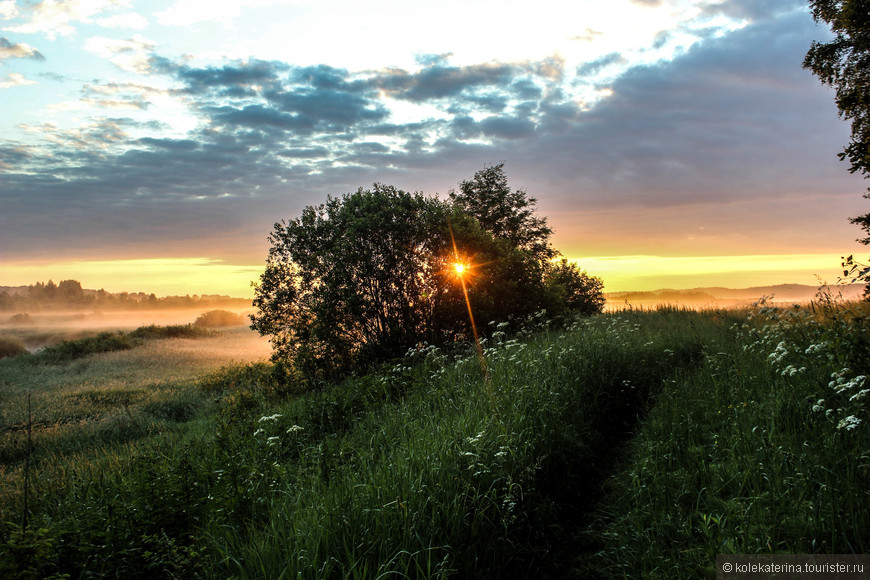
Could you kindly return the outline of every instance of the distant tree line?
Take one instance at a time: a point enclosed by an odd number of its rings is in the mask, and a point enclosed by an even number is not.
[[[37,312],[42,311],[92,309],[97,310],[138,310],[230,307],[243,307],[251,305],[247,300],[215,295],[194,295],[159,297],[152,293],[136,292],[111,293],[104,290],[84,290],[78,280],[64,280],[57,284],[50,279],[47,283],[39,282],[20,289],[9,289],[0,291],[0,311],[13,312]]]

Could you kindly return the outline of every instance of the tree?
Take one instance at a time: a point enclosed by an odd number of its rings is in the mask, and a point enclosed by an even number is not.
[[[435,199],[405,192],[390,186],[375,184],[372,190],[362,190],[337,198],[330,197],[324,205],[306,207],[299,218],[276,224],[269,240],[272,245],[264,274],[255,289],[254,305],[259,309],[252,319],[252,327],[272,339],[276,359],[289,362],[308,375],[315,376],[342,374],[358,366],[397,355],[431,331],[430,321],[443,294],[449,291],[441,274],[450,255],[447,208]]]
[[[582,315],[592,315],[602,311],[605,303],[605,298],[603,294],[603,283],[600,278],[588,275],[575,264],[564,258],[552,264],[547,273],[547,284],[549,289],[554,295],[553,304],[561,305],[565,310]]]
[[[862,172],[865,178],[870,177],[870,0],[809,0],[814,21],[828,23],[836,37],[829,42],[823,43],[814,41],[804,59],[803,67],[812,71],[823,84],[835,88],[835,99],[841,117],[851,121],[851,140],[839,155],[841,160],[849,160],[851,173]],[[870,213],[849,220],[870,234]],[[870,235],[858,240],[864,244],[870,244]]]
[[[290,367],[309,378],[329,380],[403,354],[410,347],[423,341],[439,345],[472,337],[465,292],[480,323],[525,316],[543,308],[557,313],[574,307],[588,313],[596,310],[591,304],[602,304],[601,285],[568,265],[554,266],[547,258],[555,253],[548,243],[549,227],[530,211],[535,201],[526,199],[523,191],[478,205],[485,222],[468,211],[476,200],[470,193],[461,201],[445,201],[375,183],[372,189],[329,198],[324,204],[306,207],[297,219],[276,223],[269,239],[271,246],[264,272],[255,288],[253,328],[272,340],[274,361]],[[458,261],[466,266],[461,282],[453,266]],[[590,303],[581,306],[582,292],[594,294]],[[533,234],[520,232],[523,224],[533,228]]]
[[[61,301],[65,302],[68,305],[77,305],[83,303],[85,300],[85,294],[79,281],[75,280],[62,280],[57,287],[57,294]]]
[[[558,252],[550,246],[549,238],[553,230],[547,226],[546,219],[535,215],[534,208],[538,200],[528,196],[524,190],[511,190],[507,183],[507,178],[504,171],[504,163],[492,166],[486,166],[475,174],[472,179],[460,182],[458,194],[454,189],[449,192],[450,199],[463,210],[478,220],[482,227],[497,237],[506,239],[517,248],[531,252],[536,258],[544,260],[556,257]]]

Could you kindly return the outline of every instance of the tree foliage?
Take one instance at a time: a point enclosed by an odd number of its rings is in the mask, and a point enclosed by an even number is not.
[[[536,199],[528,196],[524,190],[513,190],[508,186],[503,163],[492,166],[486,166],[475,174],[472,179],[459,182],[459,193],[452,189],[448,195],[458,207],[478,220],[482,227],[497,237],[505,238],[515,247],[531,252],[540,259],[554,258],[558,253],[548,242],[553,230],[547,226],[546,219],[535,214]]]
[[[528,315],[542,308],[561,314],[574,308],[587,314],[602,309],[601,282],[564,263],[553,265],[549,259],[556,253],[549,245],[550,228],[533,213],[534,200],[507,188],[500,165],[485,169],[486,176],[448,201],[379,184],[304,209],[298,218],[274,224],[265,271],[255,289],[253,328],[272,340],[273,358],[309,378],[330,379],[397,356],[418,343],[443,344],[472,337],[465,295],[453,264],[458,261],[469,267],[462,275],[476,319],[483,323]],[[480,185],[496,184],[488,190]]]
[[[870,0],[809,0],[814,21],[827,23],[835,35],[833,40],[823,43],[814,41],[803,62],[804,68],[810,69],[824,84],[835,88],[835,99],[841,117],[851,122],[851,140],[840,154],[840,158],[849,161],[851,173],[862,172],[865,178],[870,177]],[[870,234],[870,213],[850,219]],[[858,241],[864,244],[870,244],[870,235]]]
[[[555,303],[562,306],[565,310],[570,311],[583,315],[591,315],[602,311],[605,303],[605,298],[603,294],[603,283],[600,278],[589,276],[577,267],[577,265],[563,258],[549,268],[546,280],[550,290],[555,296]]]

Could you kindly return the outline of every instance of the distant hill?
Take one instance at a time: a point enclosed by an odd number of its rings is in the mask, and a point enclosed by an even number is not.
[[[666,289],[642,292],[614,292],[605,294],[608,302],[613,305],[624,303],[639,305],[672,304],[724,306],[731,305],[749,304],[765,296],[773,296],[772,302],[784,302],[807,303],[815,298],[819,288],[815,286],[792,284],[780,284],[782,285],[761,286],[739,289],[720,287],[707,287],[682,290]],[[835,296],[841,293],[844,300],[861,300],[865,287],[862,283],[842,286],[830,286],[830,290]]]

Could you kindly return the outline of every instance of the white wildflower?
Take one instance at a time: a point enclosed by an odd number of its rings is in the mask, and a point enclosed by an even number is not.
[[[862,387],[867,377],[863,375],[859,375],[849,380],[844,382],[839,382],[833,387],[836,391],[841,393],[845,391]]]
[[[870,393],[870,389],[864,389],[851,396],[849,400],[852,401],[860,400],[861,399],[867,395],[867,393]]]
[[[480,431],[475,437],[470,437],[465,440],[469,443],[474,444],[478,443],[480,439],[484,436],[484,431]]]
[[[768,357],[772,363],[777,364],[783,360],[789,353],[785,341],[781,341],[776,347],[773,353],[769,354]]]
[[[275,415],[261,417],[258,421],[260,422],[269,421],[275,421],[281,417],[283,415],[277,414],[273,414]]]
[[[856,428],[861,423],[861,419],[858,418],[853,415],[851,415],[841,420],[838,424],[836,428],[841,429],[852,430]]]
[[[827,347],[827,343],[828,342],[824,341],[817,344],[812,344],[805,350],[805,354],[808,355],[816,354],[823,350]]]
[[[806,367],[802,367],[798,368],[793,365],[788,365],[781,373],[782,376],[793,376],[796,374],[801,373],[806,371]]]

